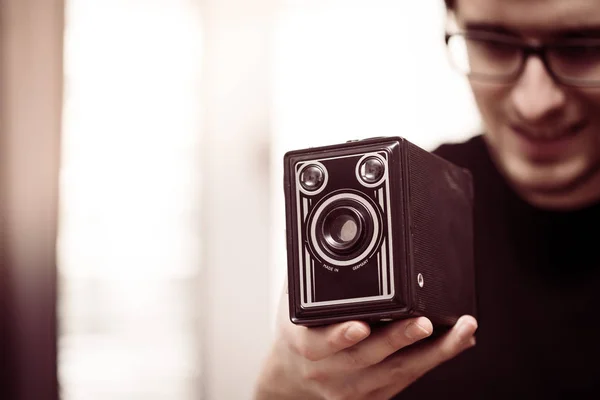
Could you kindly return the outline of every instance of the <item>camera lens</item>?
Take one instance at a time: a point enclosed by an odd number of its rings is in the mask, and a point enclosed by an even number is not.
[[[307,241],[315,256],[330,265],[342,266],[351,266],[364,260],[370,256],[382,238],[382,219],[376,204],[362,193],[354,190],[347,191],[337,191],[322,199],[317,203],[307,218]]]
[[[324,171],[320,167],[316,165],[309,165],[302,170],[300,174],[300,183],[305,190],[310,191],[315,191],[319,189],[323,184],[325,177]]]
[[[369,183],[374,183],[379,181],[383,176],[385,171],[385,167],[383,163],[380,158],[374,157],[369,157],[363,160],[359,168],[359,172],[361,177],[364,182]]]
[[[339,243],[346,243],[350,242],[357,236],[358,230],[358,225],[355,220],[351,217],[347,215],[341,215],[333,221],[331,230],[332,234],[332,238]]]
[[[364,227],[363,229],[364,222],[362,217],[358,211],[349,207],[338,207],[329,212],[325,217],[323,221],[323,237],[328,247],[335,252],[339,252],[343,253],[352,251],[363,235]]]

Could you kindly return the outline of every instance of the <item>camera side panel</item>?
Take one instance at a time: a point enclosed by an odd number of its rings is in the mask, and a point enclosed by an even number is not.
[[[430,318],[436,323],[444,325],[453,325],[462,314],[475,315],[475,296],[473,234],[472,181],[470,173],[410,143],[407,143],[407,182],[409,182],[409,214],[412,243],[409,252],[412,258],[410,284],[412,290],[414,307],[417,312]]]

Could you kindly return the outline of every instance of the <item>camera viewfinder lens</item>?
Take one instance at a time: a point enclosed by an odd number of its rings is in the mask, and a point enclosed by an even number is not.
[[[315,165],[309,165],[302,170],[300,176],[300,183],[305,190],[310,191],[315,191],[319,189],[323,185],[325,177],[324,172],[319,166]]]
[[[359,169],[360,175],[364,182],[369,183],[374,183],[379,181],[383,176],[385,171],[385,167],[383,163],[379,158],[375,157],[369,157],[362,161]]]

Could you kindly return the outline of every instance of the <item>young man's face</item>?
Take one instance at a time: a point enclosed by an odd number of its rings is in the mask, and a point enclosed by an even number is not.
[[[486,140],[500,169],[519,193],[533,204],[553,208],[578,208],[600,198],[600,87],[594,88],[569,87],[554,80],[538,56],[529,56],[521,75],[512,83],[494,83],[471,80],[472,89],[486,127]],[[455,16],[459,26],[467,32],[491,32],[523,39],[533,45],[545,44],[580,36],[600,38],[600,0],[456,0]],[[594,56],[600,61],[600,52]]]

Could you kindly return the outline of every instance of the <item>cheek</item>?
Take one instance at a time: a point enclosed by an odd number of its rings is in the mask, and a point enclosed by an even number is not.
[[[590,89],[586,91],[582,90],[578,99],[579,101],[581,118],[587,120],[588,126],[585,146],[589,146],[586,150],[587,153],[596,154],[600,154],[600,89],[596,89],[592,90]]]
[[[597,127],[600,123],[600,89],[597,89],[593,91],[590,90],[583,92],[583,96],[580,96],[580,103],[585,105],[582,107],[583,113],[587,116],[591,123],[596,124]]]
[[[471,83],[471,87],[474,98],[480,113],[488,135],[494,136],[498,134],[501,126],[507,119],[506,108],[506,104],[509,94],[508,89],[504,86],[494,85],[489,83],[485,84]]]

